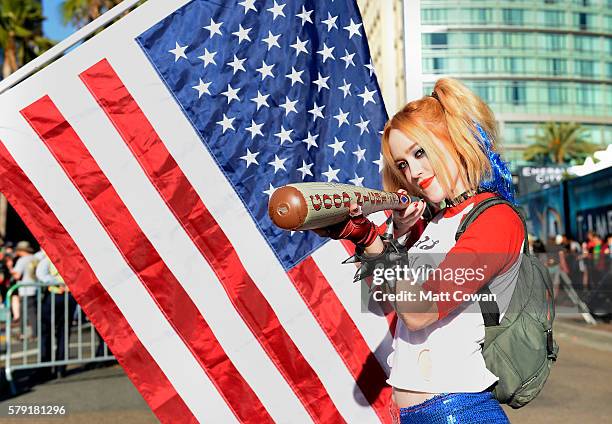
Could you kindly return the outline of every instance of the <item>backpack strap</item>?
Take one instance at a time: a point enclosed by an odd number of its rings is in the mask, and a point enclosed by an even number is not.
[[[470,224],[476,220],[478,216],[490,207],[501,204],[505,204],[511,207],[519,217],[523,225],[525,238],[523,246],[523,253],[528,254],[528,243],[526,223],[519,209],[511,203],[504,199],[496,196],[491,198],[486,199],[474,206],[463,219],[455,235],[456,242],[466,230]],[[479,303],[485,326],[488,327],[499,325],[500,317],[499,307],[496,301],[491,300],[487,301],[481,300]],[[483,294],[490,295],[491,293],[487,283],[479,292]],[[485,298],[492,298],[492,296],[485,296]]]

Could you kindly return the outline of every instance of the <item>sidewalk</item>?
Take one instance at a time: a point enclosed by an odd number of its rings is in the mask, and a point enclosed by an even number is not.
[[[612,352],[612,324],[600,322],[594,325],[590,325],[584,322],[580,317],[560,315],[556,317],[554,324],[554,333],[556,337],[570,340],[575,343],[583,346],[605,351]]]
[[[30,391],[13,398],[7,399],[0,402],[0,423],[47,423],[51,424],[64,423],[112,424],[119,423],[141,424],[158,422],[156,418],[119,365],[113,365],[109,367],[85,371],[80,368],[72,369],[67,377],[51,381],[32,387]],[[37,417],[33,416],[20,416],[13,418],[8,416],[8,405],[52,405],[65,406],[66,415]]]

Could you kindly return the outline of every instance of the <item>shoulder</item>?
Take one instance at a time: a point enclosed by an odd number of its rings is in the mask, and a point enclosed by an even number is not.
[[[490,207],[483,211],[473,222],[470,227],[475,226],[484,229],[488,228],[489,229],[496,232],[500,231],[503,232],[515,231],[523,234],[524,230],[522,220],[513,208],[506,204],[499,204]]]
[[[471,248],[478,251],[499,252],[520,252],[522,246],[525,238],[524,226],[522,220],[512,207],[506,204],[500,204],[489,207],[485,210],[468,226],[458,242],[462,246]]]

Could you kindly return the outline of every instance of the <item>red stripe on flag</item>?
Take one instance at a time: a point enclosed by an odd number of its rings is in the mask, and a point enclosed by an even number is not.
[[[162,312],[193,354],[239,420],[243,421],[274,422],[257,396],[230,360],[193,302],[141,230],[110,182],[85,147],[79,137],[47,95],[20,111],[39,135],[86,201],[124,258],[156,302]]]
[[[204,204],[163,143],[150,123],[107,60],[102,60],[81,74],[81,78],[103,109],[139,162],[141,166],[168,206],[199,250],[212,267],[237,311],[315,421],[340,423],[343,419],[320,380],[283,327],[271,306],[248,274],[230,241]]]
[[[390,388],[386,383],[386,374],[365,341],[362,335],[313,259],[309,257],[288,272],[295,286],[356,381],[360,389],[379,417],[381,421],[387,423],[391,422],[388,410],[388,402],[390,398]]]
[[[76,300],[107,343],[126,373],[158,418],[165,423],[174,423],[179,416],[182,422],[197,423],[196,419],[163,372],[142,344],[112,299],[99,282],[80,250],[31,182],[11,156],[2,143],[0,143],[0,190],[8,199],[64,278]]]

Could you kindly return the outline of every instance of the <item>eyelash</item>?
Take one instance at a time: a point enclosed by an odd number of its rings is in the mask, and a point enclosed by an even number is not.
[[[419,149],[415,151],[414,155],[416,159],[418,159],[422,158],[425,154],[425,153],[424,149],[420,148]],[[406,161],[400,161],[402,162],[398,162],[397,165],[398,170],[403,171],[408,165]]]

